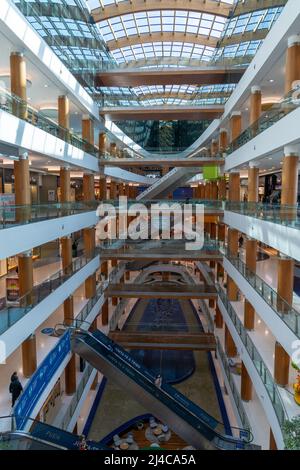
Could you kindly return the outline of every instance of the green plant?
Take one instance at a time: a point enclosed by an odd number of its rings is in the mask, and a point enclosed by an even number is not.
[[[290,421],[285,421],[282,428],[283,432],[283,437],[286,451],[287,450],[300,450],[300,416],[295,416],[297,417],[293,417]]]

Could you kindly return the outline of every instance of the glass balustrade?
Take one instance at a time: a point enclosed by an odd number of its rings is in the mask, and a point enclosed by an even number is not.
[[[70,265],[52,275],[42,283],[33,287],[31,291],[19,298],[16,302],[12,303],[7,301],[2,304],[0,310],[0,334],[2,334],[25,316],[37,305],[49,295],[90,262],[94,258],[82,256],[73,261]]]
[[[225,373],[231,390],[232,395],[234,399],[236,407],[238,411],[242,424],[245,429],[252,430],[246,413],[244,407],[239,390],[238,390],[230,371],[230,367],[225,353],[221,345],[219,338],[216,337],[217,347],[218,358],[221,360],[223,367]]]
[[[54,121],[44,116],[42,112],[37,110],[31,106],[24,100],[2,88],[0,88],[0,109],[9,113],[56,137],[75,147],[96,157],[98,157],[98,148],[78,136],[67,129],[59,125]]]
[[[286,411],[280,394],[278,385],[274,381],[273,377],[251,339],[233,307],[228,299],[226,294],[222,288],[219,285],[217,289],[219,297],[225,308],[237,332],[249,355],[264,385],[277,417],[280,426],[282,426],[288,415]]]
[[[274,311],[293,333],[300,338],[300,313],[289,304],[271,287],[255,273],[249,269],[241,259],[233,257],[227,250],[224,255],[230,262],[256,291]]]
[[[280,120],[299,107],[300,103],[300,87],[299,89],[294,90],[289,93],[278,103],[273,104],[268,110],[261,115],[261,117],[243,132],[227,147],[226,151],[227,155],[232,153],[264,131],[272,126]]]
[[[10,228],[9,227],[42,221],[46,220],[74,215],[91,211],[95,211],[100,203],[100,201],[92,201],[88,202],[80,202],[58,203],[37,204],[31,205],[0,205],[0,229]]]
[[[300,211],[298,205],[283,205],[277,204],[242,202],[234,202],[226,201],[225,206],[226,210],[242,214],[246,216],[252,217],[269,222],[287,226],[296,229],[300,229]]]

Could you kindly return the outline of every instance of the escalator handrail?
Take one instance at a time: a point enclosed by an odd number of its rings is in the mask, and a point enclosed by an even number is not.
[[[198,420],[200,420],[202,424],[211,430],[217,436],[221,439],[235,443],[239,442],[240,440],[232,436],[225,435],[218,432],[207,423],[202,417],[198,416],[195,412],[191,410],[183,403],[177,400],[181,397],[180,392],[175,391],[176,396],[172,395],[173,388],[167,385],[163,385],[162,387],[157,388],[160,392],[164,394],[178,406],[178,405],[182,408],[188,413]],[[151,384],[151,388],[154,387],[153,380],[156,378],[149,373],[150,378],[142,371],[137,368],[134,368],[134,365],[128,362],[117,354],[117,351],[113,351],[116,356],[124,363],[131,368],[140,375]],[[101,344],[101,346],[107,349],[112,352],[110,348],[105,344],[105,341],[101,341],[100,338],[89,332],[80,330],[80,334],[82,334],[91,338],[95,341]],[[199,407],[202,413],[213,419],[216,424],[216,428],[220,423],[223,427],[223,424],[211,416]],[[98,330],[97,332],[99,337],[99,332],[102,338],[115,345],[115,343]],[[251,431],[247,430],[250,439],[243,442],[251,442],[253,438]],[[235,427],[234,429],[241,431],[247,431],[241,428]],[[194,406],[198,406],[197,405],[191,402]],[[118,348],[122,349],[119,345]],[[78,328],[77,331],[78,334]]]

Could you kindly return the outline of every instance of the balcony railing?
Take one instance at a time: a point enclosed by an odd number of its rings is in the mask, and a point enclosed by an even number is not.
[[[272,404],[280,426],[282,426],[288,416],[281,397],[278,386],[274,381],[272,374],[271,374],[245,328],[234,309],[227,297],[223,289],[219,285],[218,290],[219,298],[224,306],[241,340],[245,347],[247,352],[250,357],[255,368],[260,377]]]
[[[48,118],[41,112],[32,107],[28,103],[17,96],[2,88],[0,88],[0,109],[1,109],[23,120],[54,136],[79,149],[96,157],[98,157],[98,148],[78,136],[67,129]]]
[[[26,315],[37,305],[59,287],[90,262],[94,258],[92,257],[81,256],[73,261],[70,265],[60,270],[51,276],[41,284],[35,286],[13,304],[8,302],[0,307],[0,334],[2,334],[14,325]]]
[[[272,126],[280,120],[296,109],[300,106],[300,88],[292,91],[278,103],[272,105],[270,109],[262,114],[261,117],[243,132],[227,147],[226,151],[227,155],[232,153],[264,131]]]
[[[83,213],[96,210],[100,202],[98,201],[91,201],[89,202],[79,202],[57,203],[38,204],[30,205],[10,205],[0,204],[0,230],[14,226],[37,222]]]
[[[241,397],[240,393],[237,388],[232,376],[226,355],[224,351],[218,338],[216,336],[218,358],[221,360],[231,391],[232,395],[234,399],[236,407],[238,411],[240,418],[242,424],[245,429],[252,430],[246,413],[244,407]]]
[[[300,211],[298,205],[287,205],[273,204],[250,202],[234,202],[226,201],[225,206],[226,210],[245,215],[246,216],[253,217],[264,221],[287,226],[296,229],[300,229]]]
[[[284,300],[279,294],[254,272],[250,270],[242,260],[232,256],[228,251],[224,254],[230,262],[246,280],[264,300],[296,336],[300,339],[300,313]]]

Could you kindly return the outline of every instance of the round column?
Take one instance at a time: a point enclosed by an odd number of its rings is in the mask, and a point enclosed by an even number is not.
[[[228,145],[228,134],[226,129],[221,128],[220,130],[219,139],[219,150],[222,154],[226,152]]]
[[[228,328],[226,324],[225,325],[225,351],[228,357],[235,357],[237,354],[237,350],[235,344]]]
[[[230,121],[231,141],[232,142],[241,134],[242,130],[242,119],[241,112],[234,112],[231,114]]]
[[[240,200],[240,173],[238,172],[230,172],[229,177],[229,201],[234,202],[239,202]]]
[[[35,371],[37,367],[36,344],[36,339],[35,334],[31,334],[22,344],[22,363],[23,375],[27,378],[31,377]]]
[[[285,94],[289,93],[293,87],[293,82],[300,80],[300,35],[293,35],[288,40],[288,47],[286,55],[285,76]]]
[[[252,398],[252,382],[247,370],[243,362],[242,361],[241,376],[241,396],[242,400],[247,402],[251,400]]]
[[[250,166],[248,170],[248,202],[258,202],[259,196],[259,169],[253,166]]]
[[[10,68],[11,88],[11,92],[15,95],[19,97],[24,103],[13,102],[12,107],[12,111],[14,115],[22,119],[27,119],[27,104],[26,106],[27,98],[27,85],[26,68],[26,64],[25,59],[23,53],[17,52],[12,52],[10,56]]]
[[[262,95],[260,87],[256,86],[251,87],[250,104],[250,123],[249,121],[250,126],[252,125],[260,118],[262,110]]]

